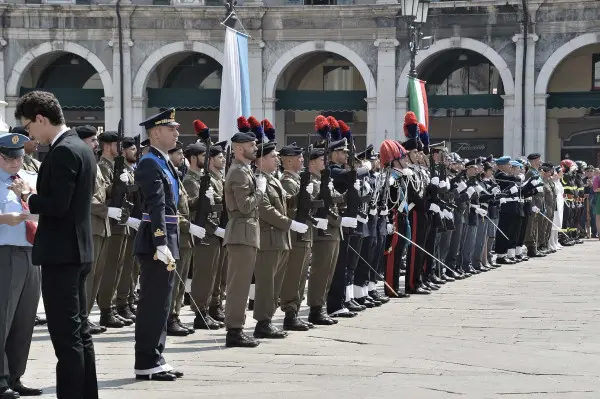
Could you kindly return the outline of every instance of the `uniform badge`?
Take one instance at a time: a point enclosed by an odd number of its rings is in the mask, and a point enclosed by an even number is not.
[[[170,115],[170,119],[173,119],[174,121],[175,117],[175,110],[173,110]]]
[[[161,237],[165,236],[165,233],[159,228],[155,231],[154,236],[157,237]]]
[[[11,140],[13,145],[14,145],[18,144],[19,140],[19,139],[18,135],[14,135]]]

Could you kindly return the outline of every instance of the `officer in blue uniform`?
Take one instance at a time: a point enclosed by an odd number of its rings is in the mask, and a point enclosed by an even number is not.
[[[148,380],[171,381],[184,375],[168,364],[162,355],[165,345],[167,332],[166,325],[169,314],[176,261],[179,257],[179,234],[177,208],[181,187],[176,168],[169,160],[168,151],[175,147],[179,133],[177,129],[179,125],[175,120],[175,109],[168,109],[140,123],[146,129],[150,143],[149,150],[141,159],[135,173],[135,182],[140,188],[142,219],[135,241],[134,250],[141,267],[140,278],[140,294],[137,312],[135,335],[135,369],[136,379]]]
[[[19,380],[25,372],[40,294],[40,267],[32,264],[32,245],[37,225],[31,221],[26,221],[27,216],[24,212],[27,208],[13,191],[9,189],[15,179],[24,179],[29,185],[36,186],[30,179],[27,172],[23,170],[24,144],[30,140],[22,134],[1,132],[0,137],[0,327],[0,390],[0,399],[8,399],[17,398],[21,395],[26,396],[42,395],[42,391],[24,386]]]

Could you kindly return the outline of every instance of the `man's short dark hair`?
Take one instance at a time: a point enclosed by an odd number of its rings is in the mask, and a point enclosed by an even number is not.
[[[15,118],[18,120],[23,117],[29,120],[34,120],[37,115],[40,115],[47,118],[55,126],[65,124],[64,116],[60,105],[56,97],[51,93],[43,91],[32,91],[20,97],[17,103],[15,113]]]

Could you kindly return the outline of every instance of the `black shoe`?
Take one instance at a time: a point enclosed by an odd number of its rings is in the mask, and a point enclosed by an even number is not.
[[[369,297],[370,297],[373,299],[378,301],[383,304],[388,303],[390,300],[390,298],[386,296],[380,295],[377,290],[373,290],[368,292]]]
[[[94,323],[90,320],[88,318],[88,325],[90,330],[90,334],[95,335],[100,334],[106,332],[106,327],[100,326]]]
[[[444,273],[441,277],[446,283],[448,282],[452,282],[456,281],[456,279]]]
[[[125,319],[135,322],[136,318],[136,315],[132,313],[129,307],[130,306],[119,306],[116,311],[118,315]]]
[[[246,308],[250,311],[253,311],[254,309],[254,300],[250,299],[248,302],[248,307]]]
[[[252,348],[257,347],[260,343],[259,341],[245,334],[242,329],[231,329],[227,331],[226,340],[226,347],[237,347]]]
[[[167,335],[170,336],[185,336],[189,335],[189,333],[188,329],[180,325],[177,321],[177,316],[175,315],[170,315],[167,322]]]
[[[337,321],[328,316],[326,312],[322,308],[318,307],[312,307],[308,317],[308,321],[314,325],[330,325],[337,324]]]
[[[346,308],[352,312],[359,312],[365,310],[366,308],[357,303],[351,300],[346,302],[345,301],[344,305]]]
[[[174,375],[177,378],[182,378],[184,375],[184,373],[176,370],[172,370],[167,373]]]
[[[144,380],[149,381],[147,380],[162,381],[175,381],[177,377],[174,375],[170,373],[166,372],[159,372],[161,373],[156,373],[148,375],[136,375],[136,379],[139,380]]]
[[[123,328],[125,325],[124,321],[117,317],[115,313],[110,309],[101,309],[101,314],[99,324],[102,326],[109,328]]]
[[[283,321],[283,330],[290,331],[307,331],[311,328],[301,321],[297,316],[296,311],[288,311],[285,313],[285,317]]]
[[[265,320],[257,322],[253,335],[255,338],[278,339],[282,339],[287,337],[287,332],[281,330],[274,326],[271,322],[271,320]]]
[[[195,329],[182,323],[178,316],[177,315],[176,320],[177,324],[188,331],[188,334],[193,334],[195,333]],[[171,370],[170,373],[174,374]]]
[[[10,387],[13,391],[17,393],[21,396],[40,396],[44,393],[41,389],[37,389],[28,387],[22,384],[20,380],[16,380],[14,384]]]
[[[193,326],[195,329],[212,330],[216,330],[221,328],[219,322],[217,322],[208,315],[206,311],[202,311],[198,313],[197,312],[195,317]]]
[[[335,311],[330,313],[329,312],[330,317],[335,318],[352,318],[358,315],[358,313],[350,311],[338,313],[335,313]]]
[[[124,323],[125,326],[129,326],[135,323],[134,322],[134,321],[130,319],[127,319],[123,317],[118,314],[115,308],[111,308],[113,309],[111,310],[115,318],[119,319],[120,320]]]
[[[137,308],[135,304],[136,303],[129,303],[128,306],[131,313],[135,315],[137,314]]]
[[[507,257],[499,257],[496,259],[496,263],[500,265],[511,265],[516,263],[509,258]]]
[[[364,297],[365,304],[364,305],[368,307],[369,306],[368,304],[369,302],[373,304],[374,307],[380,307],[382,304],[383,303],[379,301],[375,299],[374,299],[367,295],[367,296]]]
[[[413,294],[420,295],[428,295],[432,292],[426,290],[421,287],[416,287],[418,288],[409,291],[409,293],[415,295]]]
[[[441,285],[445,284],[445,281],[442,279],[441,279],[435,275],[432,275],[429,280],[432,283],[437,285]]]
[[[35,321],[35,325],[45,325],[47,324],[47,320],[45,318],[36,315]]]
[[[314,324],[308,321],[305,321],[299,318],[298,319],[299,321],[305,325],[310,329],[314,328]]]
[[[220,322],[224,322],[225,320],[225,315],[221,306],[211,306],[208,313],[214,320]]]
[[[20,398],[20,394],[17,392],[9,388],[1,388],[0,391],[0,399],[15,399]]]
[[[433,290],[431,291],[436,291],[440,289],[440,287],[427,281],[423,281],[422,284],[422,286],[426,289]]]

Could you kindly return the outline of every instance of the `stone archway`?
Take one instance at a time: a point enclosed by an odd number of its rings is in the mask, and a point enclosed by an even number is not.
[[[279,79],[290,64],[299,57],[306,54],[316,52],[328,52],[336,54],[345,58],[357,68],[365,84],[368,99],[373,99],[368,103],[367,118],[367,136],[372,138],[375,133],[376,109],[375,100],[377,96],[376,83],[374,76],[368,65],[356,52],[345,46],[339,43],[330,41],[309,41],[296,46],[282,54],[268,72],[264,87],[263,97],[264,113],[266,119],[275,120],[275,106],[276,90]]]
[[[6,86],[6,99],[8,103],[6,110],[6,119],[9,124],[15,125],[14,116],[14,112],[17,100],[20,94],[20,88],[23,75],[34,62],[40,57],[47,54],[55,52],[63,52],[75,54],[87,60],[97,71],[103,85],[105,106],[105,121],[112,121],[113,82],[111,74],[99,57],[95,55],[92,51],[81,45],[73,42],[58,42],[45,42],[29,50],[14,64]]]

